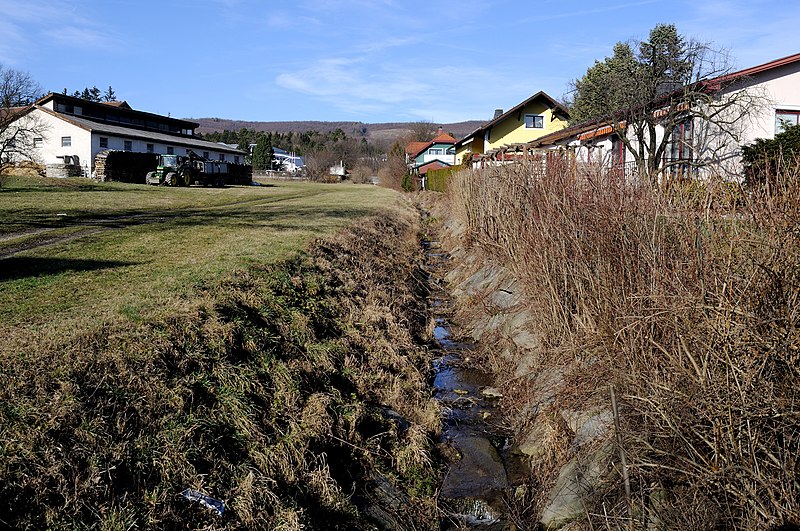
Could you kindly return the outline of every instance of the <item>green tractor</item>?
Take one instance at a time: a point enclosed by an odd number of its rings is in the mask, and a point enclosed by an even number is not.
[[[227,163],[216,161],[209,161],[197,155],[192,150],[187,150],[187,155],[183,156],[171,154],[160,154],[157,170],[146,173],[146,184],[166,186],[188,186],[197,183],[207,186],[216,186],[221,187],[225,186],[225,177],[228,172]]]

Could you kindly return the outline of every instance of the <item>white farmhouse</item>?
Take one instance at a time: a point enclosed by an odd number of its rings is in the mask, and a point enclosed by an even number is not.
[[[80,166],[84,176],[90,176],[94,170],[95,157],[100,151],[111,150],[184,155],[190,150],[208,159],[239,163],[244,163],[245,152],[223,144],[203,140],[195,137],[195,130],[200,124],[174,118],[132,109],[126,102],[94,102],[66,95],[52,93],[40,99],[20,113],[18,120],[36,121],[41,134],[30,138],[33,150],[29,150],[35,161],[46,165],[71,164]]]

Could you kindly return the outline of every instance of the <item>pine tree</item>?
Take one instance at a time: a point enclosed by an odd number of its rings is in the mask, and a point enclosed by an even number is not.
[[[109,85],[108,89],[106,91],[103,96],[103,101],[108,102],[118,101],[117,100],[116,95],[112,87]]]

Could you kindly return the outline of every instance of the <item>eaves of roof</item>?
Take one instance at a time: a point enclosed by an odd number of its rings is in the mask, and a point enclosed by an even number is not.
[[[242,155],[246,154],[243,150],[228,147],[227,145],[186,136],[180,136],[157,132],[153,132],[96,122],[70,115],[65,115],[43,107],[37,107],[37,109],[82,129],[96,133],[104,133],[138,139],[156,141],[162,143],[190,147],[201,147],[220,152]]]
[[[552,144],[561,140],[605,127],[611,124],[611,120],[605,120],[595,119],[572,126],[538,138],[527,144],[532,147],[540,147],[546,145]]]
[[[527,99],[490,121],[480,127],[456,143],[456,147],[462,146],[465,140],[472,138],[486,130],[503,121],[518,112],[530,103],[540,98],[544,99],[551,107],[560,112],[567,117],[569,117],[569,112],[567,108],[543,91],[539,91]]]
[[[765,63],[751,67],[711,79],[704,82],[707,85],[718,89],[721,85],[744,77],[748,77],[795,63],[800,62],[800,53],[791,55]]]
[[[187,129],[196,129],[200,124],[190,121],[138,110],[133,109],[125,102],[120,102],[120,105],[112,106],[118,109],[129,114],[169,121],[185,125]],[[35,101],[34,105],[41,106],[53,99],[58,98],[82,105],[88,105],[109,106],[101,102],[94,102],[68,95],[53,93],[52,92]]]

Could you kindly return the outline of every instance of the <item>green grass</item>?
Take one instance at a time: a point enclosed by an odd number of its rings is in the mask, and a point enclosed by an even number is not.
[[[122,319],[137,321],[160,317],[165,308],[178,304],[177,300],[219,277],[257,263],[272,263],[292,255],[317,237],[324,236],[398,201],[396,193],[380,188],[347,184],[278,183],[257,187],[229,187],[224,189],[152,187],[117,183],[98,183],[82,179],[57,180],[11,177],[0,191],[0,256],[38,241],[66,240],[21,251],[0,261],[0,334],[8,339],[0,349],[23,350],[32,334],[62,335]]]
[[[439,429],[439,411],[428,387],[430,360],[422,341],[428,316],[416,268],[421,256],[417,211],[395,193],[368,187],[296,184],[220,190],[171,190],[70,181],[18,181],[0,193],[6,223],[43,228],[60,209],[79,213],[94,233],[0,259],[3,343],[0,364],[0,527],[23,529],[209,529],[374,530],[376,513],[392,521],[384,527],[405,528],[393,522],[414,522],[413,528],[436,528],[435,484],[439,483],[433,441]],[[179,494],[190,487],[224,501],[226,512],[221,518]],[[142,214],[142,218],[109,220],[109,215],[124,211]],[[404,429],[388,411],[408,420]],[[6,237],[6,256],[17,238]],[[7,212],[15,209],[27,217],[12,218]],[[391,488],[386,492],[374,488],[376,482]]]

